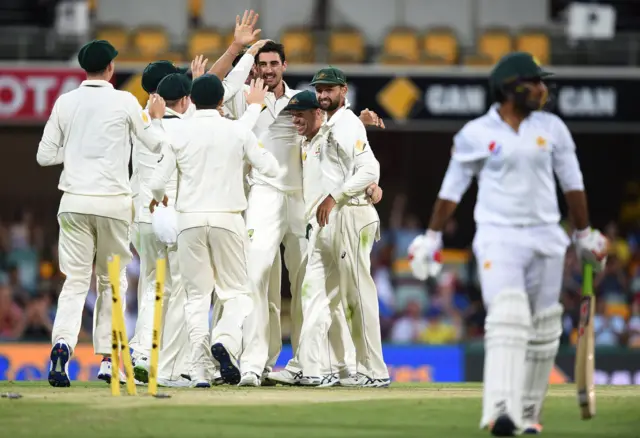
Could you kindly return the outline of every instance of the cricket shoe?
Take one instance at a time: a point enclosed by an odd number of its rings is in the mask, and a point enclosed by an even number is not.
[[[524,429],[522,433],[524,435],[534,435],[541,434],[543,428],[541,424],[525,424]]]
[[[221,375],[224,382],[233,385],[237,385],[241,379],[240,371],[237,362],[222,343],[219,342],[212,345],[211,350],[214,360],[218,362]]]
[[[355,373],[344,379],[340,379],[340,386],[347,387],[361,387],[382,388],[390,387],[391,381],[389,378],[383,379],[374,379],[369,377],[362,373]]]
[[[323,375],[320,382],[318,386],[320,388],[326,388],[331,387],[340,386],[340,381],[339,374],[337,373],[333,373],[329,374]]]
[[[110,384],[112,376],[112,365],[111,358],[104,358],[101,362],[97,378],[106,382]],[[119,370],[119,384],[126,384],[126,374],[121,370]],[[144,382],[137,380],[134,376],[134,382],[136,386],[144,386]]]
[[[68,371],[68,367],[70,358],[70,349],[65,341],[61,340],[54,345],[51,351],[50,358],[50,368],[48,378],[49,383],[53,387],[70,387],[70,380]]]
[[[516,436],[518,435],[518,431],[516,426],[512,419],[508,415],[504,414],[498,417],[494,422],[489,425],[489,429],[492,435],[495,436],[505,437]]]
[[[225,383],[224,382],[219,372],[216,371],[213,375],[212,379],[209,381],[210,385],[215,386],[223,385]],[[191,382],[193,382],[193,380],[189,374],[180,374],[181,378]],[[191,383],[192,387],[195,383]]]
[[[303,375],[301,371],[296,373],[286,369],[284,369],[276,372],[269,372],[267,378],[267,379],[276,383],[288,386],[300,386]]]
[[[181,378],[177,380],[172,380],[160,377],[156,380],[159,387],[178,388],[187,388],[192,387],[192,382],[187,379]]]
[[[261,386],[276,386],[276,382],[274,381],[269,379],[268,376],[270,372],[268,369],[264,369],[262,373],[261,380]]]
[[[149,377],[149,370],[150,366],[149,362],[149,358],[145,356],[139,356],[135,361],[133,369],[134,377],[139,381],[144,383],[148,383]]]
[[[240,382],[238,384],[239,387],[261,387],[261,379],[256,373],[252,372],[246,372],[242,374]]]

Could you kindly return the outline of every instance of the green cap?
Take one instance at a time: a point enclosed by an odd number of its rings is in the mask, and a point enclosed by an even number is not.
[[[530,53],[522,52],[513,52],[502,57],[492,70],[489,79],[490,85],[492,90],[500,89],[504,85],[517,80],[536,79],[541,79],[552,75],[552,73],[543,70],[536,59]]]
[[[148,93],[152,93],[156,92],[160,81],[166,76],[170,74],[180,73],[185,74],[189,69],[177,67],[173,62],[166,60],[162,60],[149,63],[142,73],[142,80],[141,80],[143,89]]]
[[[78,60],[82,69],[89,73],[99,72],[105,69],[114,58],[118,55],[118,51],[107,41],[103,40],[94,40],[84,45],[80,50],[78,54]]]
[[[300,111],[321,108],[316,96],[315,92],[307,90],[296,94],[296,95],[291,98],[287,106],[282,111]]]
[[[193,81],[191,92],[191,101],[198,106],[217,106],[222,100],[224,96],[224,88],[221,81],[217,76],[210,74],[206,74],[199,77]]]
[[[337,85],[342,86],[347,85],[347,81],[346,76],[341,70],[334,67],[328,67],[318,71],[314,76],[311,82],[311,85],[323,84],[332,85]]]
[[[161,80],[157,88],[157,93],[165,100],[170,101],[174,101],[190,95],[192,82],[187,75],[180,73],[175,73],[167,76]]]

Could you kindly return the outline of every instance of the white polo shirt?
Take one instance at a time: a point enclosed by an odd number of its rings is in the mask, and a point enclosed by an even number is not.
[[[474,214],[476,224],[508,226],[530,226],[559,223],[560,218],[554,174],[558,177],[563,192],[584,190],[583,180],[575,150],[575,144],[565,123],[556,115],[548,112],[538,111],[531,113],[521,124],[517,133],[498,114],[499,104],[494,104],[486,114],[467,123],[455,136],[452,157],[438,197],[458,203],[473,179],[477,175],[479,189]]]

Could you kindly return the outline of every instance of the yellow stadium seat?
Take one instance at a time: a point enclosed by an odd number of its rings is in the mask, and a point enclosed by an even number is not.
[[[396,28],[388,33],[384,40],[383,53],[381,61],[386,64],[415,64],[419,62],[420,58],[419,38],[415,30],[408,28]]]
[[[188,54],[190,59],[192,59],[197,55],[205,55],[211,62],[215,62],[217,58],[223,53],[226,48],[223,37],[220,33],[213,29],[204,29],[202,30],[198,30],[191,34],[188,44]]]
[[[140,27],[134,31],[132,38],[133,45],[133,49],[143,57],[156,57],[159,55],[167,53],[170,45],[168,36],[164,29],[153,27]]]
[[[422,40],[422,47],[423,53],[427,59],[442,59],[443,64],[451,65],[457,63],[458,53],[458,42],[455,34],[451,29],[444,28],[429,30],[424,36]]]
[[[118,51],[128,51],[130,42],[128,31],[124,27],[115,25],[104,25],[97,29],[96,35],[96,39],[101,40],[106,40],[110,42]]]
[[[494,64],[503,56],[513,51],[513,40],[508,31],[499,29],[491,29],[483,32],[478,39],[477,52],[482,55],[489,57]]]
[[[607,303],[605,306],[605,314],[610,317],[615,316],[621,317],[625,320],[628,320],[631,314],[629,306],[625,303]]]
[[[521,32],[516,38],[516,50],[530,53],[543,65],[549,64],[550,58],[550,42],[549,37],[546,33],[533,31],[531,32]]]
[[[355,29],[332,30],[329,36],[329,61],[332,63],[360,63],[364,61],[365,57],[365,43],[364,38],[361,32]]]
[[[308,31],[304,29],[291,29],[284,31],[280,43],[284,45],[287,61],[291,63],[313,63],[315,60],[315,43],[313,35]]]
[[[88,8],[90,13],[95,13],[97,6],[98,0],[88,0],[87,5],[88,3]]]

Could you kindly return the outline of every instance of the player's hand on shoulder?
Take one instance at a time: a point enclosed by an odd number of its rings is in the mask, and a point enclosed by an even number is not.
[[[264,104],[265,98],[268,91],[268,87],[264,83],[264,81],[261,77],[256,79],[252,79],[249,87],[249,91],[245,93],[246,100],[248,105],[254,104],[258,104],[260,105]]]
[[[380,128],[385,129],[385,126],[383,121],[375,112],[370,110],[367,108],[362,110],[359,117],[363,124],[369,126],[375,126]]]
[[[596,273],[603,270],[605,266],[609,249],[609,240],[598,230],[589,227],[584,230],[576,230],[573,234],[573,240],[577,254],[582,263],[591,265]]]
[[[427,230],[427,232],[416,237],[409,246],[408,251],[410,265],[414,277],[423,281],[430,277],[436,277],[440,272],[442,267],[441,260],[442,240],[441,233]]]
[[[148,107],[149,114],[152,119],[160,119],[164,117],[166,106],[164,99],[159,95],[154,93],[149,96],[150,101],[149,108]]]

